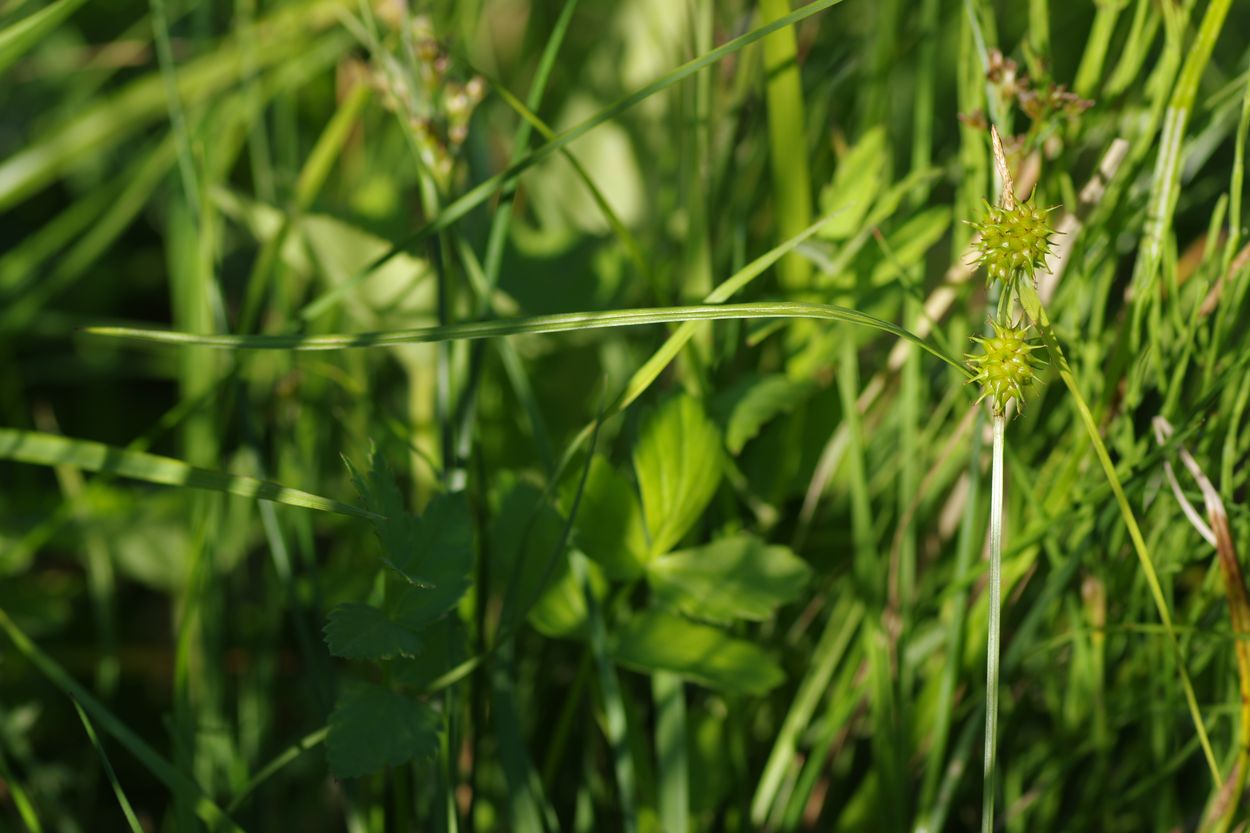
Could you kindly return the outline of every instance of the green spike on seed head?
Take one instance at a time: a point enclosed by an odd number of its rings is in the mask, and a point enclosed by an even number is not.
[[[1009,208],[987,205],[987,212],[982,222],[972,224],[981,234],[975,245],[978,255],[976,263],[987,268],[987,281],[1000,280],[1009,288],[1022,273],[1034,281],[1036,269],[1044,267],[1054,231],[1047,224],[1048,211],[1020,202]]]
[[[1009,401],[1016,400],[1017,410],[1022,407],[1024,390],[1033,382],[1036,370],[1043,364],[1031,354],[1041,345],[1028,343],[1026,329],[1011,324],[990,320],[994,333],[991,337],[973,337],[973,341],[981,345],[983,351],[980,355],[969,354],[965,357],[977,375],[969,381],[979,383],[982,393],[977,402],[990,398],[996,413],[1005,413]]]

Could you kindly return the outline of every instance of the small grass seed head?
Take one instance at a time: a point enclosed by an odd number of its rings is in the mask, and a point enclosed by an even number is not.
[[[1009,289],[1020,275],[1027,275],[1030,280],[1034,280],[1036,269],[1044,266],[1054,232],[1047,223],[1047,211],[1022,202],[1011,208],[986,205],[987,213],[982,222],[971,224],[981,235],[976,244],[977,258],[976,262],[986,268],[988,283],[998,279]]]
[[[996,413],[1005,413],[1008,403],[1015,399],[1017,410],[1022,407],[1024,391],[1034,380],[1036,371],[1043,364],[1031,354],[1040,346],[1027,340],[1027,331],[1022,327],[1003,322],[991,320],[994,335],[987,337],[973,337],[973,341],[981,345],[982,353],[965,356],[976,375],[970,381],[980,384],[981,392],[978,402],[989,398]]]

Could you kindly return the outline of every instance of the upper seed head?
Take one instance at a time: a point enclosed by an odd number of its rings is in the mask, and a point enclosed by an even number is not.
[[[988,281],[1000,280],[1010,288],[1020,275],[1026,275],[1033,281],[1037,267],[1044,267],[1046,256],[1050,249],[1050,237],[1054,232],[1047,224],[1047,211],[1022,203],[1018,203],[1011,209],[987,205],[987,212],[983,222],[971,224],[981,233],[975,245],[978,254],[977,263],[986,267]]]

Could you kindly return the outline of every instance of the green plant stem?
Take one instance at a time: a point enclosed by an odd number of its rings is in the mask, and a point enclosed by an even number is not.
[[[992,833],[995,801],[996,749],[999,702],[999,668],[1001,633],[1001,579],[1003,500],[1003,455],[1005,440],[1005,414],[996,410],[993,416],[993,434],[989,544],[990,549],[986,700],[982,833]]]
[[[784,240],[798,233],[811,222],[810,178],[805,144],[805,117],[801,81],[797,60],[796,36],[793,27],[784,27],[764,38],[762,44],[766,82],[771,167],[779,238]],[[796,254],[790,254],[777,267],[782,287],[792,290],[805,288],[811,279],[811,263]],[[790,14],[790,0],[759,0],[761,23],[772,24]]]

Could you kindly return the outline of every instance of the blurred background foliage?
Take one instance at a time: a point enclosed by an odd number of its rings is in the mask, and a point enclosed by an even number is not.
[[[1248,608],[1236,558],[1249,549],[1246,480],[1250,255],[1242,212],[1250,90],[1250,5],[1242,0],[823,0],[793,8],[784,0],[464,0],[6,1],[0,17],[0,630],[0,828],[18,830],[927,831],[977,827],[985,629],[986,422],[960,370],[877,328],[763,318],[764,301],[835,303],[893,323],[958,357],[985,320],[986,293],[968,258],[969,225],[997,195],[986,126],[1000,126],[1017,183],[1063,232],[1039,290],[1146,533],[1217,758],[1211,773],[1185,707],[1176,665],[1110,490],[1053,365],[1009,432],[1001,826],[1005,830],[1244,830]],[[194,333],[325,335],[695,303],[758,302],[743,320],[649,326],[325,352],[153,348],[82,332],[87,325],[158,326]],[[1176,428],[1166,444],[1151,431],[1157,416]]]

